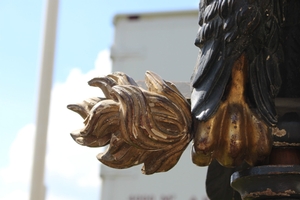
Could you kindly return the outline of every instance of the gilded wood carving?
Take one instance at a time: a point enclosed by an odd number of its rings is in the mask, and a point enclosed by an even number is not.
[[[210,164],[207,176],[207,194],[212,199],[241,199],[229,186],[230,177],[233,172],[249,166],[267,163],[273,142],[273,134],[278,133],[278,114],[274,102],[275,97],[286,98],[300,98],[300,67],[299,63],[300,53],[300,0],[200,0],[199,24],[200,26],[195,43],[199,48],[198,64],[195,69],[191,82],[194,87],[191,98],[191,107],[193,116],[199,120],[194,121],[197,128],[195,132],[193,158],[194,163],[200,166]],[[279,116],[280,124],[295,123],[294,126],[299,125],[298,117],[284,121],[286,117]],[[298,104],[294,104],[294,110],[289,111],[300,117],[295,112]],[[233,167],[237,168],[228,169],[221,166]],[[285,115],[286,110],[280,115]],[[215,158],[218,162],[213,161]]]
[[[245,91],[247,70],[247,65],[245,55],[242,55],[233,65],[231,74],[232,79],[227,89],[227,98],[220,102],[216,113],[206,121],[195,122],[196,126],[194,133],[194,150],[192,156],[194,163],[201,166],[206,166],[210,164],[213,158],[217,159],[222,165],[227,167],[238,166],[242,164],[244,160],[251,165],[256,164],[259,160],[263,161],[270,153],[272,145],[271,131],[268,127],[253,110],[250,109],[246,101]]]
[[[101,88],[106,98],[94,98],[86,100],[80,104],[68,105],[68,108],[80,114],[84,120],[85,127],[71,134],[73,138],[77,143],[85,146],[94,147],[109,146],[104,153],[99,154],[97,157],[102,163],[110,167],[121,169],[144,163],[142,170],[144,174],[151,174],[157,172],[167,171],[175,165],[179,159],[182,153],[192,138],[191,133],[192,118],[190,111],[190,105],[173,84],[165,81],[155,74],[151,72],[147,72],[145,82],[149,90],[141,89],[130,77],[122,73],[115,73],[105,77],[95,78],[90,81],[89,85]]]
[[[194,163],[200,165],[208,165],[214,157],[223,165],[231,167],[240,165],[244,160],[252,165],[264,161],[269,154],[272,146],[271,127],[277,123],[277,117],[274,100],[280,89],[281,81],[279,66],[283,56],[282,46],[279,42],[279,20],[278,16],[279,10],[279,1],[267,0],[254,1],[244,0],[206,0],[200,1],[199,32],[195,43],[200,49],[198,63],[194,72],[191,83],[194,87],[191,98],[193,115],[199,120],[199,131],[196,131],[193,158]]]
[[[84,120],[85,128],[71,134],[73,138],[79,144],[92,147],[109,146],[104,153],[98,155],[98,159],[104,164],[114,168],[125,168],[144,163],[143,172],[147,174],[169,170],[176,164],[182,153],[192,139],[194,143],[192,157],[193,162],[200,166],[209,165],[215,158],[222,166],[231,167],[239,166],[245,162],[250,165],[256,165],[264,162],[269,155],[272,147],[272,131],[276,129],[278,118],[274,102],[275,97],[288,98],[300,98],[300,69],[299,65],[300,53],[300,13],[300,0],[200,0],[199,31],[195,43],[199,48],[198,62],[191,79],[192,91],[190,105],[173,84],[162,79],[158,75],[147,71],[145,80],[148,90],[142,89],[129,77],[122,73],[115,73],[104,77],[92,79],[88,84],[101,88],[106,98],[94,98],[86,100],[80,104],[69,105],[68,108],[80,114]]]

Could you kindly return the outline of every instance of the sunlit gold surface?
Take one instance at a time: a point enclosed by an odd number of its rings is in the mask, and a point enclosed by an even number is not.
[[[70,134],[78,144],[91,147],[99,147],[109,145],[105,152],[98,155],[97,158],[104,164],[110,167],[121,169],[144,163],[142,170],[145,174],[167,171],[175,165],[192,138],[190,134],[191,130],[192,120],[189,104],[172,83],[163,80],[157,75],[151,72],[147,72],[145,80],[148,90],[142,89],[129,77],[122,73],[116,73],[103,77],[92,79],[88,84],[101,88],[107,98],[94,98],[86,100],[82,103],[78,104],[69,105],[68,108],[80,114],[84,121],[84,128]]]
[[[232,79],[228,89],[226,99],[221,104],[214,116],[206,121],[199,121],[195,120],[194,136],[194,148],[192,154],[192,158],[194,163],[200,166],[204,166],[209,165],[212,159],[216,159],[224,166],[230,167],[240,165],[244,160],[251,165],[253,165],[264,160],[269,154],[271,150],[272,142],[271,132],[267,125],[251,110],[246,102],[245,95],[245,91],[247,71],[247,63],[244,55],[242,55],[235,63],[232,70]]]

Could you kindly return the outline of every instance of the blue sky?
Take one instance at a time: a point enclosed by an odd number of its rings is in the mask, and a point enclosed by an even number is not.
[[[0,83],[0,132],[1,134],[0,169],[8,169],[12,161],[13,149],[16,151],[26,142],[30,144],[27,140],[30,134],[26,138],[26,130],[34,130],[39,74],[39,61],[42,35],[45,2],[41,0],[0,0],[0,72],[1,76]],[[158,0],[146,1],[134,0],[122,1],[112,0],[108,1],[98,0],[78,1],[80,0],[61,0],[59,7],[59,14],[53,84],[53,94],[59,94],[60,89],[67,83],[81,79],[87,75],[92,73],[95,68],[95,63],[98,58],[102,58],[113,42],[113,28],[112,20],[114,15],[118,13],[134,13],[197,9],[198,0]],[[66,190],[74,190],[73,186],[68,185],[68,181],[64,180],[59,176],[50,176],[46,181],[53,183],[58,182],[65,185]],[[25,162],[31,162],[30,159],[19,158],[21,167]],[[7,185],[4,179],[0,179],[0,187]],[[13,188],[9,188],[5,186],[7,192],[14,192]],[[10,195],[0,192],[0,198]],[[69,199],[74,199],[70,193],[66,193]],[[68,135],[71,130],[59,133]],[[54,191],[58,197],[62,192],[58,191]],[[49,197],[52,191],[50,186],[48,191]],[[93,195],[94,199],[98,199],[98,196]],[[58,100],[58,104],[65,102]],[[23,136],[18,138],[22,131]],[[52,197],[47,199],[60,199]],[[19,149],[21,153],[25,149]],[[22,185],[18,190],[22,190]],[[19,138],[25,138],[23,141]],[[79,194],[77,198],[81,199]],[[99,52],[105,53],[100,55]],[[87,187],[87,191],[91,192]]]

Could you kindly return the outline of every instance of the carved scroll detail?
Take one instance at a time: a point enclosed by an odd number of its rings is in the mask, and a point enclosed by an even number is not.
[[[100,153],[97,157],[102,163],[110,167],[121,169],[144,163],[142,170],[144,174],[150,174],[169,170],[176,164],[191,139],[191,129],[192,119],[190,111],[190,105],[173,84],[163,80],[157,75],[151,72],[147,72],[145,80],[148,90],[140,88],[133,79],[122,73],[115,73],[105,77],[95,78],[89,81],[89,85],[101,88],[106,98],[96,98],[88,99],[79,104],[68,105],[68,108],[80,114],[84,121],[84,128],[70,134],[78,144],[91,147],[100,147],[108,145],[108,147],[104,153]]]

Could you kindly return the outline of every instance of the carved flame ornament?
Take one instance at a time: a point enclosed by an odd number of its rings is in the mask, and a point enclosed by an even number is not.
[[[115,73],[104,77],[91,79],[88,85],[98,87],[103,91],[106,98],[94,98],[88,99],[79,104],[68,105],[68,108],[80,114],[84,121],[84,128],[70,134],[78,144],[91,147],[100,147],[108,145],[108,147],[104,153],[100,153],[97,157],[102,163],[110,167],[119,169],[131,167],[143,163],[142,172],[146,174],[167,171],[175,165],[192,138],[190,134],[191,132],[192,119],[190,111],[190,105],[173,84],[165,81],[155,74],[147,71],[145,81],[148,90],[143,89],[136,84],[133,79],[122,73]]]

